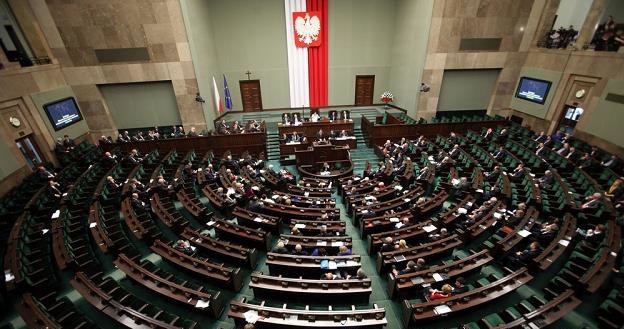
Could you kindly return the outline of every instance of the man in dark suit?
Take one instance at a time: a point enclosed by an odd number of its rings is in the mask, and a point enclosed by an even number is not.
[[[550,170],[546,170],[543,176],[538,180],[540,187],[541,188],[546,189],[546,190],[551,188],[554,181],[554,178],[552,173]]]
[[[104,156],[102,160],[103,165],[108,168],[113,166],[118,163],[117,162],[116,156],[114,156],[109,152],[105,152]]]
[[[316,137],[317,141],[324,141],[328,138],[327,137],[324,133],[322,129],[321,129],[316,133]]]
[[[491,172],[487,173],[486,173],[485,177],[487,181],[493,181],[497,180],[501,172],[500,168],[499,166],[495,166]]]
[[[544,131],[540,131],[539,135],[534,139],[536,142],[541,143],[545,141],[546,141],[547,137]]]
[[[329,114],[329,120],[334,121],[338,120],[338,116],[337,111],[330,111]]]
[[[340,118],[342,120],[346,120],[350,119],[350,112],[346,110],[342,110],[344,111],[341,111]]]
[[[535,155],[541,158],[542,157],[544,157],[546,152],[546,148],[544,144],[542,143],[540,143],[537,148],[535,152]]]
[[[63,192],[60,191],[60,187],[58,183],[52,180],[50,180],[48,184],[48,194],[54,199],[58,201],[62,198]]]
[[[43,181],[48,181],[54,179],[56,175],[52,172],[47,170],[44,166],[39,166],[37,171],[37,175],[40,180]]]
[[[460,153],[460,149],[458,144],[455,144],[449,153],[449,154],[452,158],[456,158],[459,154]]]
[[[500,162],[501,162],[505,159],[506,155],[506,151],[504,150],[503,146],[500,146],[499,149],[492,154],[495,159]]]
[[[131,197],[131,204],[132,208],[136,211],[147,211],[151,208],[147,204],[139,199],[139,195],[137,193],[133,193]]]

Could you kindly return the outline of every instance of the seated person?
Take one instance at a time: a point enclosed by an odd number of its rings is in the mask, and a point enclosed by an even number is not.
[[[604,240],[605,236],[606,226],[602,224],[598,224],[592,229],[584,230],[577,228],[576,232],[579,236],[583,237],[585,241],[594,246],[600,244]]]
[[[287,142],[299,143],[302,142],[303,137],[299,135],[296,131],[294,131]]]
[[[283,113],[282,118],[282,124],[291,124],[292,122],[291,117],[289,113]]]
[[[107,176],[106,181],[106,187],[110,192],[114,192],[120,189],[121,188],[121,184],[117,183],[113,177],[111,176]]]
[[[311,256],[328,256],[328,253],[326,249],[322,247],[318,248],[315,248],[311,254]]]
[[[195,248],[192,246],[188,240],[184,240],[180,239],[173,244],[173,248],[184,253],[188,255],[193,255],[194,253]]]
[[[359,268],[354,276],[348,274],[344,277],[349,280],[362,280],[367,278],[367,276],[362,268]]]
[[[413,260],[408,261],[405,268],[404,269],[399,271],[394,267],[393,266],[392,272],[395,276],[405,274],[412,273],[420,271],[427,269],[427,267],[424,259],[419,257],[415,263]]]
[[[333,110],[329,112],[328,116],[330,121],[334,121],[338,120],[338,112],[335,110]]]
[[[596,192],[589,196],[584,199],[584,203],[580,204],[579,208],[580,208],[581,211],[588,209],[587,210],[595,209],[599,207],[601,202],[601,198],[602,196],[600,193]]]
[[[343,245],[339,247],[339,252],[338,250],[337,256],[348,256],[352,255],[352,250]]]
[[[296,244],[294,249],[292,253],[292,255],[305,256],[309,255],[308,254],[302,247],[301,244]]]
[[[469,291],[470,290],[468,286],[465,285],[465,279],[462,277],[457,277],[455,281],[455,286],[452,292],[453,295],[456,295],[464,293]]]
[[[341,131],[338,136],[339,137],[341,138],[345,138],[350,136],[348,132],[345,130],[341,130]]]
[[[141,212],[142,211],[148,211],[150,210],[150,206],[141,200],[139,198],[139,194],[137,193],[132,193],[131,200],[131,205],[135,212],[137,211]]]
[[[496,160],[500,162],[504,160],[507,154],[503,146],[500,146],[498,150],[493,153],[492,154],[492,155]]]
[[[316,138],[317,142],[324,142],[326,141],[328,137],[321,128],[316,134]]]
[[[511,257],[511,261],[520,265],[525,265],[531,260],[538,256],[541,252],[541,248],[540,244],[536,241],[535,241],[530,244],[528,248],[523,251],[518,251]]]
[[[549,189],[551,189],[554,181],[554,178],[552,173],[550,170],[546,170],[544,174],[545,175],[538,179],[538,181],[540,188],[548,190]]]
[[[601,162],[601,166],[607,168],[615,168],[618,164],[619,162],[616,156],[615,155],[611,155],[609,159]]]
[[[486,173],[484,178],[488,181],[490,182],[495,181],[497,180],[501,173],[501,170],[499,166],[494,166],[493,170],[490,172]]]
[[[440,233],[433,233],[429,235],[429,240],[431,241],[435,241],[443,239],[449,236],[448,230],[445,228],[441,228],[439,232]]]
[[[138,164],[143,161],[138,152],[136,149],[132,149],[130,153],[127,158],[128,160],[131,164]]]
[[[442,299],[450,297],[453,291],[452,285],[448,284],[444,284],[441,289],[441,290],[434,289],[430,289],[429,292],[429,300],[433,300]]]
[[[313,122],[319,122],[321,118],[321,117],[317,109],[316,111],[313,111],[310,116],[310,121]]]
[[[387,252],[392,251],[395,249],[395,245],[392,237],[384,237],[380,251],[381,252]]]
[[[349,120],[350,118],[350,111],[344,110],[343,109],[340,113],[340,120]]]
[[[188,134],[187,133],[187,137],[197,137],[200,135],[196,132],[196,128],[195,127],[191,127],[191,128]]]
[[[46,181],[54,179],[56,176],[55,174],[50,171],[49,171],[43,166],[39,166],[37,170],[37,176],[39,180],[43,182]]]
[[[519,180],[523,178],[525,173],[524,170],[524,165],[521,163],[519,163],[517,167],[514,169],[510,175],[510,178],[514,180]]]
[[[238,121],[235,121],[232,125],[230,129],[230,132],[233,134],[237,134],[243,132],[243,127],[241,127]]]
[[[330,272],[327,272],[322,275],[320,279],[323,280],[341,280],[342,278],[338,272],[334,273]]]
[[[60,184],[54,181],[55,180],[50,180],[48,184],[48,195],[52,198],[58,201],[62,198],[63,193],[60,189]]]
[[[225,120],[221,120],[217,128],[217,132],[222,135],[228,134],[230,133],[230,129]],[[176,129],[174,125],[174,130]]]
[[[118,135],[118,137],[117,142],[124,143],[126,143],[131,142],[131,138],[129,135],[128,131],[124,131],[124,132]]]
[[[279,241],[276,246],[273,250],[274,253],[285,254],[289,253],[288,252],[287,248],[286,248],[284,243],[283,241]]]
[[[292,116],[292,124],[297,125],[301,125],[303,122],[298,113],[294,113]]]
[[[624,195],[624,177],[619,177],[614,180],[614,181],[609,188],[605,193],[605,195],[615,201],[620,200]]]
[[[330,165],[326,162],[324,162],[322,166],[321,172],[329,172],[331,169]]]

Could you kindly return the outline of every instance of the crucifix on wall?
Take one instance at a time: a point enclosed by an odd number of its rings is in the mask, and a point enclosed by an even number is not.
[[[250,76],[252,73],[248,70],[244,73],[247,75],[248,79],[249,80],[250,80]]]

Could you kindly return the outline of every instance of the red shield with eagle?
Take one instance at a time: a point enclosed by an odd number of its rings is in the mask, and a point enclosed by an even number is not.
[[[294,35],[296,47],[317,47],[321,45],[321,40],[320,33],[321,29],[320,12],[293,12]]]

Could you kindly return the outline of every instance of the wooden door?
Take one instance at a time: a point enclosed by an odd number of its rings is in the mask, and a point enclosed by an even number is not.
[[[375,76],[373,75],[356,75],[355,92],[355,105],[373,105],[373,100],[374,86]]]
[[[243,107],[243,111],[247,112],[254,111],[261,111],[262,109],[261,89],[260,84],[260,80],[239,80],[242,103]]]

